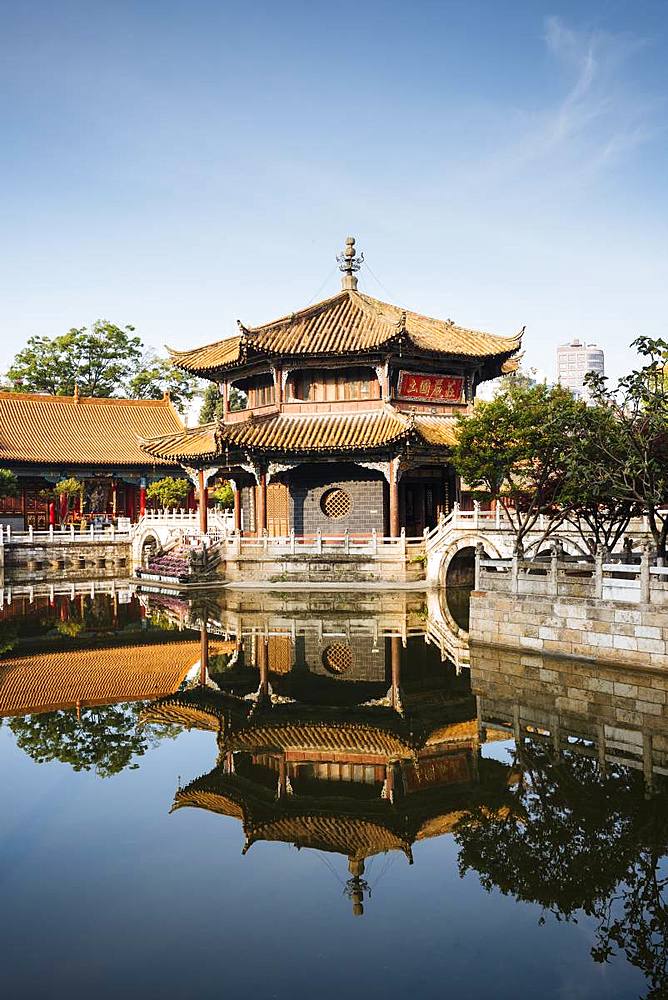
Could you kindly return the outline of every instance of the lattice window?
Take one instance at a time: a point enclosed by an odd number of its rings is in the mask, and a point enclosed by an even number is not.
[[[352,648],[348,645],[340,643],[337,643],[327,646],[322,655],[323,664],[328,671],[335,674],[342,674],[349,670],[353,664],[353,655]]]
[[[325,516],[331,519],[341,519],[346,517],[350,514],[352,507],[352,500],[349,494],[341,488],[337,487],[327,490],[323,495],[321,501],[321,509]]]

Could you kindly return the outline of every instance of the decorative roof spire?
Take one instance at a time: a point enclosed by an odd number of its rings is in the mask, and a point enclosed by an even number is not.
[[[336,257],[340,269],[343,274],[342,283],[342,289],[357,290],[357,278],[355,274],[360,268],[364,258],[363,252],[356,256],[355,243],[355,238],[350,236],[346,238],[346,244],[342,253]]]

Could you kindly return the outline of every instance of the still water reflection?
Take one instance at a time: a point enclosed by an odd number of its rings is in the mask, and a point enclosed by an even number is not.
[[[468,650],[451,613],[420,595],[202,593],[191,598],[117,591],[113,595],[14,596],[0,617],[0,743],[4,784],[1,816],[3,981],[8,996],[183,996],[332,997],[353,986],[360,995],[440,997],[664,997],[668,995],[666,894],[668,731],[664,677],[491,650]]]

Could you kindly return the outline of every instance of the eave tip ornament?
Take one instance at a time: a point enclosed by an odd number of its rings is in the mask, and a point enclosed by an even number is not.
[[[345,289],[357,290],[357,278],[354,273],[359,270],[364,259],[364,253],[356,254],[355,241],[354,237],[350,236],[346,238],[345,247],[342,253],[338,255],[336,259],[340,269],[343,274],[342,283],[342,288]]]

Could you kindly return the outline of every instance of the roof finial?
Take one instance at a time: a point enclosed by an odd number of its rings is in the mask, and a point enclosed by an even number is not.
[[[336,257],[337,261],[339,265],[339,269],[343,272],[342,285],[342,289],[357,290],[357,278],[354,273],[359,270],[364,259],[363,252],[356,256],[355,243],[355,238],[351,236],[346,238],[346,244],[343,252]]]
[[[75,384],[73,398],[75,402],[79,402],[80,395],[79,391],[79,387],[78,384]]]

